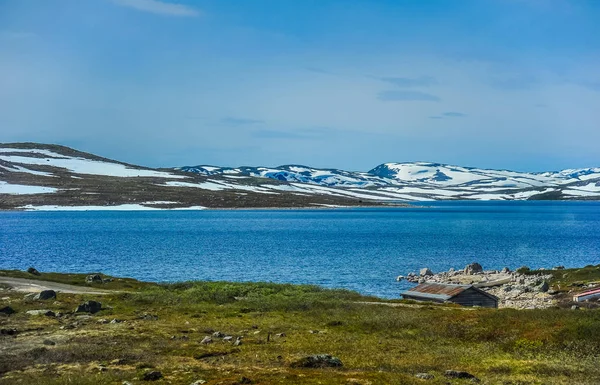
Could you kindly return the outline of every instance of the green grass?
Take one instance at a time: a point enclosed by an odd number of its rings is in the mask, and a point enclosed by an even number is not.
[[[134,291],[105,296],[59,295],[57,302],[36,303],[22,300],[22,294],[5,291],[0,294],[18,312],[10,317],[0,318],[1,328],[15,327],[22,332],[16,338],[2,337],[0,346],[0,384],[120,384],[125,380],[136,384],[143,383],[138,379],[146,370],[160,370],[165,376],[158,384],[187,384],[202,378],[210,384],[241,384],[249,380],[257,384],[469,384],[469,380],[452,380],[444,377],[444,370],[463,370],[474,374],[486,384],[600,384],[600,311],[555,309],[533,310],[462,309],[453,306],[395,307],[359,303],[377,300],[344,290],[329,290],[314,286],[264,283],[187,282],[168,285],[142,285]],[[81,301],[90,298],[99,299],[106,308],[86,321],[69,314],[62,318],[32,317],[24,314],[25,310],[45,308],[68,313]],[[340,358],[345,366],[338,369],[305,369],[292,367],[291,363],[309,354],[330,354]],[[222,341],[203,346],[200,341],[215,330],[243,339],[243,345],[236,347]],[[433,380],[425,381],[413,377],[418,372],[428,372],[436,376]],[[124,320],[116,324],[97,323],[100,318]],[[55,346],[42,345],[44,339],[56,340]],[[156,320],[139,318],[146,313],[156,315]],[[59,329],[75,322],[80,324],[74,329]]]

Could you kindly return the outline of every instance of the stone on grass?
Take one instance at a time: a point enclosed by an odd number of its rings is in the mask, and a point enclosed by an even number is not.
[[[290,364],[291,367],[304,368],[315,368],[338,367],[342,367],[343,365],[340,359],[336,357],[326,354],[318,354],[304,357]]]
[[[223,336],[223,341],[228,342],[229,342],[233,341],[233,337],[231,336],[225,336],[224,338]]]
[[[207,383],[207,381],[201,379],[196,381],[195,381],[189,385],[202,385]]]
[[[42,309],[38,310],[30,310],[26,312],[26,314],[34,316],[39,316],[43,315],[46,316],[53,317],[56,315],[53,311],[46,309]]]
[[[414,376],[417,378],[425,380],[433,379],[434,377],[435,376],[429,373],[418,373]]]
[[[85,312],[93,314],[98,312],[102,309],[102,305],[101,303],[96,301],[90,300],[91,301],[86,301],[78,306],[75,311],[77,313],[81,312]]]
[[[0,308],[0,312],[1,314],[10,315],[16,313],[16,312],[13,308],[9,306],[4,306],[6,307]]]
[[[47,339],[43,341],[43,344],[48,346],[52,346],[56,345],[56,342],[55,342],[51,340]]]
[[[225,334],[219,331],[217,331],[212,334],[212,336],[215,338],[221,338],[225,337]]]
[[[27,270],[27,272],[33,275],[40,276],[41,274],[38,270],[33,267],[29,267]]]
[[[161,372],[159,371],[149,371],[143,374],[141,379],[144,381],[156,381],[162,378],[163,376]]]
[[[206,336],[202,339],[201,344],[211,344],[213,341],[211,337],[207,336]]]
[[[98,274],[93,274],[86,276],[86,280],[85,278],[86,283],[103,283],[103,281],[102,277]]]
[[[483,273],[483,269],[481,265],[479,263],[475,262],[472,263],[467,265],[464,269],[464,273],[467,275],[473,275],[479,273]]]
[[[241,337],[238,336],[235,341],[234,340],[233,346],[238,346],[242,345],[242,341]]]
[[[445,376],[449,378],[469,379],[473,379],[478,380],[477,377],[470,373],[464,371],[448,370],[445,372]]]
[[[44,290],[34,296],[33,299],[34,300],[45,300],[56,299],[57,295],[55,291],[53,290]]]

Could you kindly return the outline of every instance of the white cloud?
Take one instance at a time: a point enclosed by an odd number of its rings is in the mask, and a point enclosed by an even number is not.
[[[199,15],[200,13],[197,9],[181,4],[171,3],[155,0],[113,0],[113,2],[119,5],[132,8],[141,11],[170,16],[189,17],[194,17]]]

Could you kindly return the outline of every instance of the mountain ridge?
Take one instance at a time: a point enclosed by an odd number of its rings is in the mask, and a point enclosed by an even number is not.
[[[524,200],[528,199],[577,200],[600,200],[600,168],[585,168],[531,173],[458,166],[429,162],[383,163],[368,171],[350,171],[293,164],[271,167],[225,167],[204,165],[169,168],[154,168],[139,166],[106,158],[64,146],[28,142],[28,143],[0,143],[0,209],[37,209],[44,207],[123,208],[150,209],[290,207],[329,207],[367,205],[398,205],[404,202],[417,202],[437,200]]]

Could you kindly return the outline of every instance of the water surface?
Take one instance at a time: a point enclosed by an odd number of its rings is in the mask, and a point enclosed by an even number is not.
[[[42,271],[78,272],[102,272],[107,274],[156,281],[205,280],[260,281],[304,283],[356,290],[362,293],[394,298],[408,284],[395,282],[395,276],[428,267],[435,271],[461,267],[476,260],[487,269],[514,268],[524,265],[543,267],[562,265],[573,267],[600,263],[600,202],[428,202],[424,208],[289,210],[262,210],[123,212],[0,212],[0,269],[25,269],[31,265]]]

